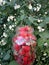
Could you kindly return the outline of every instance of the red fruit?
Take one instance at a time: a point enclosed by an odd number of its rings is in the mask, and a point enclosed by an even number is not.
[[[25,57],[26,55],[29,59],[31,55],[30,52],[27,52],[26,54],[25,52]]]
[[[27,36],[27,33],[23,31],[22,33],[21,31],[19,35],[25,37]]]
[[[22,46],[22,48],[25,52],[29,52],[30,50],[30,46]]]
[[[30,60],[26,63],[29,65],[31,65],[32,60]]]
[[[17,51],[19,51],[21,47],[17,44],[14,44],[14,49]]]
[[[28,58],[29,57],[23,57],[23,61],[26,62],[27,62]]]
[[[21,27],[19,30],[19,32],[24,31],[25,31],[25,27]]]
[[[26,52],[22,49],[19,53],[21,55],[25,55]]]

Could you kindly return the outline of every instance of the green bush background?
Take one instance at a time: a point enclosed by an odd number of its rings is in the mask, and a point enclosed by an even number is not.
[[[6,3],[4,4],[5,3],[0,4],[0,65],[18,65],[14,60],[12,50],[12,37],[15,35],[16,31],[15,31],[17,26],[28,25],[33,27],[34,29],[34,34],[36,35],[37,39],[36,55],[36,59],[33,65],[49,65],[49,0],[5,0]],[[14,7],[15,4],[21,5],[19,6],[21,7],[15,10]],[[7,21],[9,20],[7,20],[9,16],[14,16],[13,20]],[[28,7],[30,3],[32,5],[32,9],[29,9]],[[39,31],[41,30],[37,28],[40,26],[43,30],[44,28],[44,31]],[[39,7],[39,12],[38,10]],[[6,36],[5,34],[6,32]]]

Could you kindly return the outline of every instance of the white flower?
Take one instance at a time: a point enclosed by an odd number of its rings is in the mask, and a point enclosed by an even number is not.
[[[37,13],[41,8],[41,4],[37,4]]]
[[[16,14],[17,13],[13,14],[16,15]]]
[[[13,20],[16,21],[16,19]]]
[[[40,26],[36,27],[39,29],[39,32],[42,32],[46,30]]]
[[[42,19],[38,19],[37,22],[39,23],[43,21]]]
[[[45,44],[44,42],[44,46],[48,46],[48,45],[47,41]]]
[[[35,11],[38,9],[35,7],[32,9]]]
[[[10,31],[12,29],[12,25],[10,25],[9,27]]]
[[[2,45],[6,45],[6,42],[3,42]]]
[[[14,16],[10,15],[12,16],[9,16],[9,19],[13,20]]]
[[[42,32],[45,31],[44,27],[43,29],[42,27]]]
[[[16,26],[15,25],[11,25],[10,24],[9,29],[13,31],[14,29],[12,28]]]
[[[42,32],[41,28],[40,30],[39,28],[39,32]]]
[[[1,52],[1,55],[3,55],[3,52]]]
[[[40,23],[42,21],[39,19],[36,21]]]
[[[11,30],[14,31],[13,27]]]
[[[41,8],[41,4],[37,4],[37,6],[33,8],[33,10],[38,12]]]
[[[44,53],[43,56],[46,56],[47,54],[48,53]]]
[[[1,41],[1,45],[5,45],[6,44],[5,39],[2,39]]]
[[[30,3],[28,7],[30,9],[32,9],[32,5]]]
[[[8,17],[7,19],[8,23],[10,20]]]
[[[42,29],[41,26],[38,26],[38,29]]]
[[[7,37],[7,35],[4,31],[3,33],[3,36],[6,37]]]
[[[4,42],[3,38],[1,41],[2,42]]]
[[[12,15],[8,17],[7,21],[8,21],[12,20],[13,22],[14,16],[13,17]]]
[[[13,28],[15,25],[12,25]]]
[[[37,6],[41,8],[41,4],[37,4]]]
[[[3,28],[6,28],[6,24],[2,25],[5,27]]]
[[[47,12],[44,13],[47,14]]]
[[[20,5],[15,4],[14,7],[15,10],[21,7],[20,6]]]
[[[41,8],[37,6],[37,13],[40,9]]]

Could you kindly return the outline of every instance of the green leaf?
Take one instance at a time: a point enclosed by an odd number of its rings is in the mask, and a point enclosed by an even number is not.
[[[0,20],[0,24],[4,23],[2,22],[4,21]]]
[[[10,59],[10,54],[8,53],[4,56],[3,60],[5,60],[5,61]]]
[[[41,38],[40,38],[37,40],[38,46],[43,46],[44,42],[45,41]]]
[[[46,22],[47,25],[49,22],[49,17],[46,17],[44,21]]]
[[[48,44],[49,47],[49,39],[46,40],[46,41]]]
[[[10,4],[11,6],[15,4],[16,0],[11,0]]]
[[[22,16],[21,14],[20,20],[23,20],[25,18],[25,14],[23,14]]]
[[[17,62],[13,60],[13,61],[10,62],[9,65],[18,65],[18,63]]]
[[[39,24],[39,26],[44,27],[46,26],[46,24],[43,20],[43,22]]]
[[[45,32],[42,32],[39,34],[41,38],[45,39],[49,38],[49,32],[47,31],[43,31]]]
[[[36,21],[38,19],[36,19],[31,16],[27,19],[29,19],[29,21],[35,25],[38,25]]]
[[[34,23],[33,22],[35,21],[35,17],[34,19],[31,15],[29,18],[30,22]]]

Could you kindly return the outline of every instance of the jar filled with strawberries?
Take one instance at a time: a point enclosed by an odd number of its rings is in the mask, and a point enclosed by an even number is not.
[[[23,26],[21,27],[17,27],[16,29],[16,33],[12,40],[13,44],[13,52],[14,58],[19,64],[20,65],[33,65],[31,64],[35,61],[36,55],[35,51],[36,43],[36,38],[33,32],[34,32],[34,29],[29,26]]]

